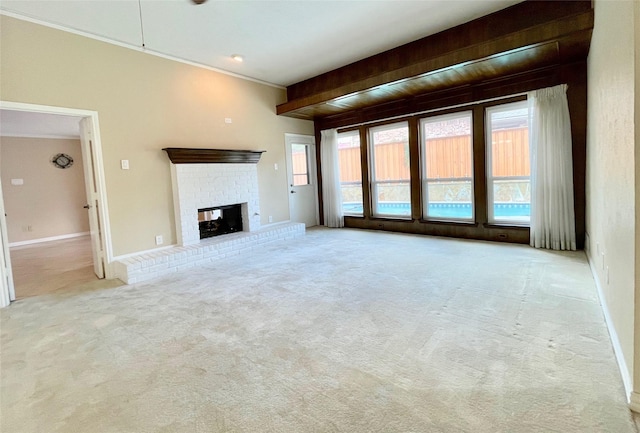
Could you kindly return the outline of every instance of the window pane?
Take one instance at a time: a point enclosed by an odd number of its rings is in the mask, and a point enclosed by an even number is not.
[[[530,162],[528,136],[528,110],[527,101],[491,107],[487,112],[488,140],[490,144],[487,149],[488,165],[489,217],[490,222],[504,222],[516,224],[528,224],[530,220]]]
[[[363,203],[362,180],[361,162],[360,139],[358,131],[338,134],[338,149],[343,212],[348,215],[363,215]]]
[[[493,206],[494,220],[501,221],[510,221],[524,223],[528,223],[530,215],[530,182],[527,180],[502,180],[496,179],[493,183],[493,190],[494,204]]]
[[[425,119],[421,120],[422,136],[423,202],[423,217],[441,219],[472,220],[474,216],[473,207],[473,168],[472,145],[472,112],[465,112]]]
[[[293,185],[296,186],[309,184],[308,167],[308,154],[307,156],[308,147],[303,144],[292,144],[291,148],[293,172]]]
[[[528,107],[522,108],[510,109],[503,111],[497,111],[491,112],[491,135],[492,173],[493,177],[530,176],[529,146],[528,143]]]
[[[370,129],[371,137],[370,141],[372,164],[371,182],[372,188],[373,214],[377,216],[392,216],[407,217],[411,215],[410,166],[408,135],[408,127],[406,122],[391,124]]]

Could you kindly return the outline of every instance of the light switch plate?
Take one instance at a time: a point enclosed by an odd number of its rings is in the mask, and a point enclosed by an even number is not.
[[[121,169],[126,170],[130,169],[129,168],[129,160],[121,160]]]
[[[11,179],[11,184],[16,186],[23,185],[24,183],[23,179]]]

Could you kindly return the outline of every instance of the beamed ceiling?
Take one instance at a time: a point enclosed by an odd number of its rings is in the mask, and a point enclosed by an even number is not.
[[[443,90],[464,87],[564,64],[587,59],[594,19],[591,1],[527,1],[484,17],[384,52],[287,87],[287,102],[277,106],[277,114],[303,119],[316,120],[377,106],[392,101],[409,100]]]

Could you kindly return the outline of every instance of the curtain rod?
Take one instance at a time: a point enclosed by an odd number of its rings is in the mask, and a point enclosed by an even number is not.
[[[492,98],[449,106],[416,112],[379,119],[368,121],[336,128],[337,131],[342,130],[355,128],[371,124],[409,117],[440,111],[464,107],[471,105],[481,104],[498,100],[507,99],[527,95],[528,92],[521,92],[513,95],[497,97]]]

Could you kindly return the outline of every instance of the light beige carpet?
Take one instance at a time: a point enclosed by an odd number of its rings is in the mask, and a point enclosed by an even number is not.
[[[1,311],[1,432],[225,432],[382,432],[604,432],[635,432],[590,272],[583,253],[561,253],[536,250],[529,247],[355,230],[315,229],[293,243],[266,246],[245,257],[236,257],[150,282],[116,288],[27,298]]]

